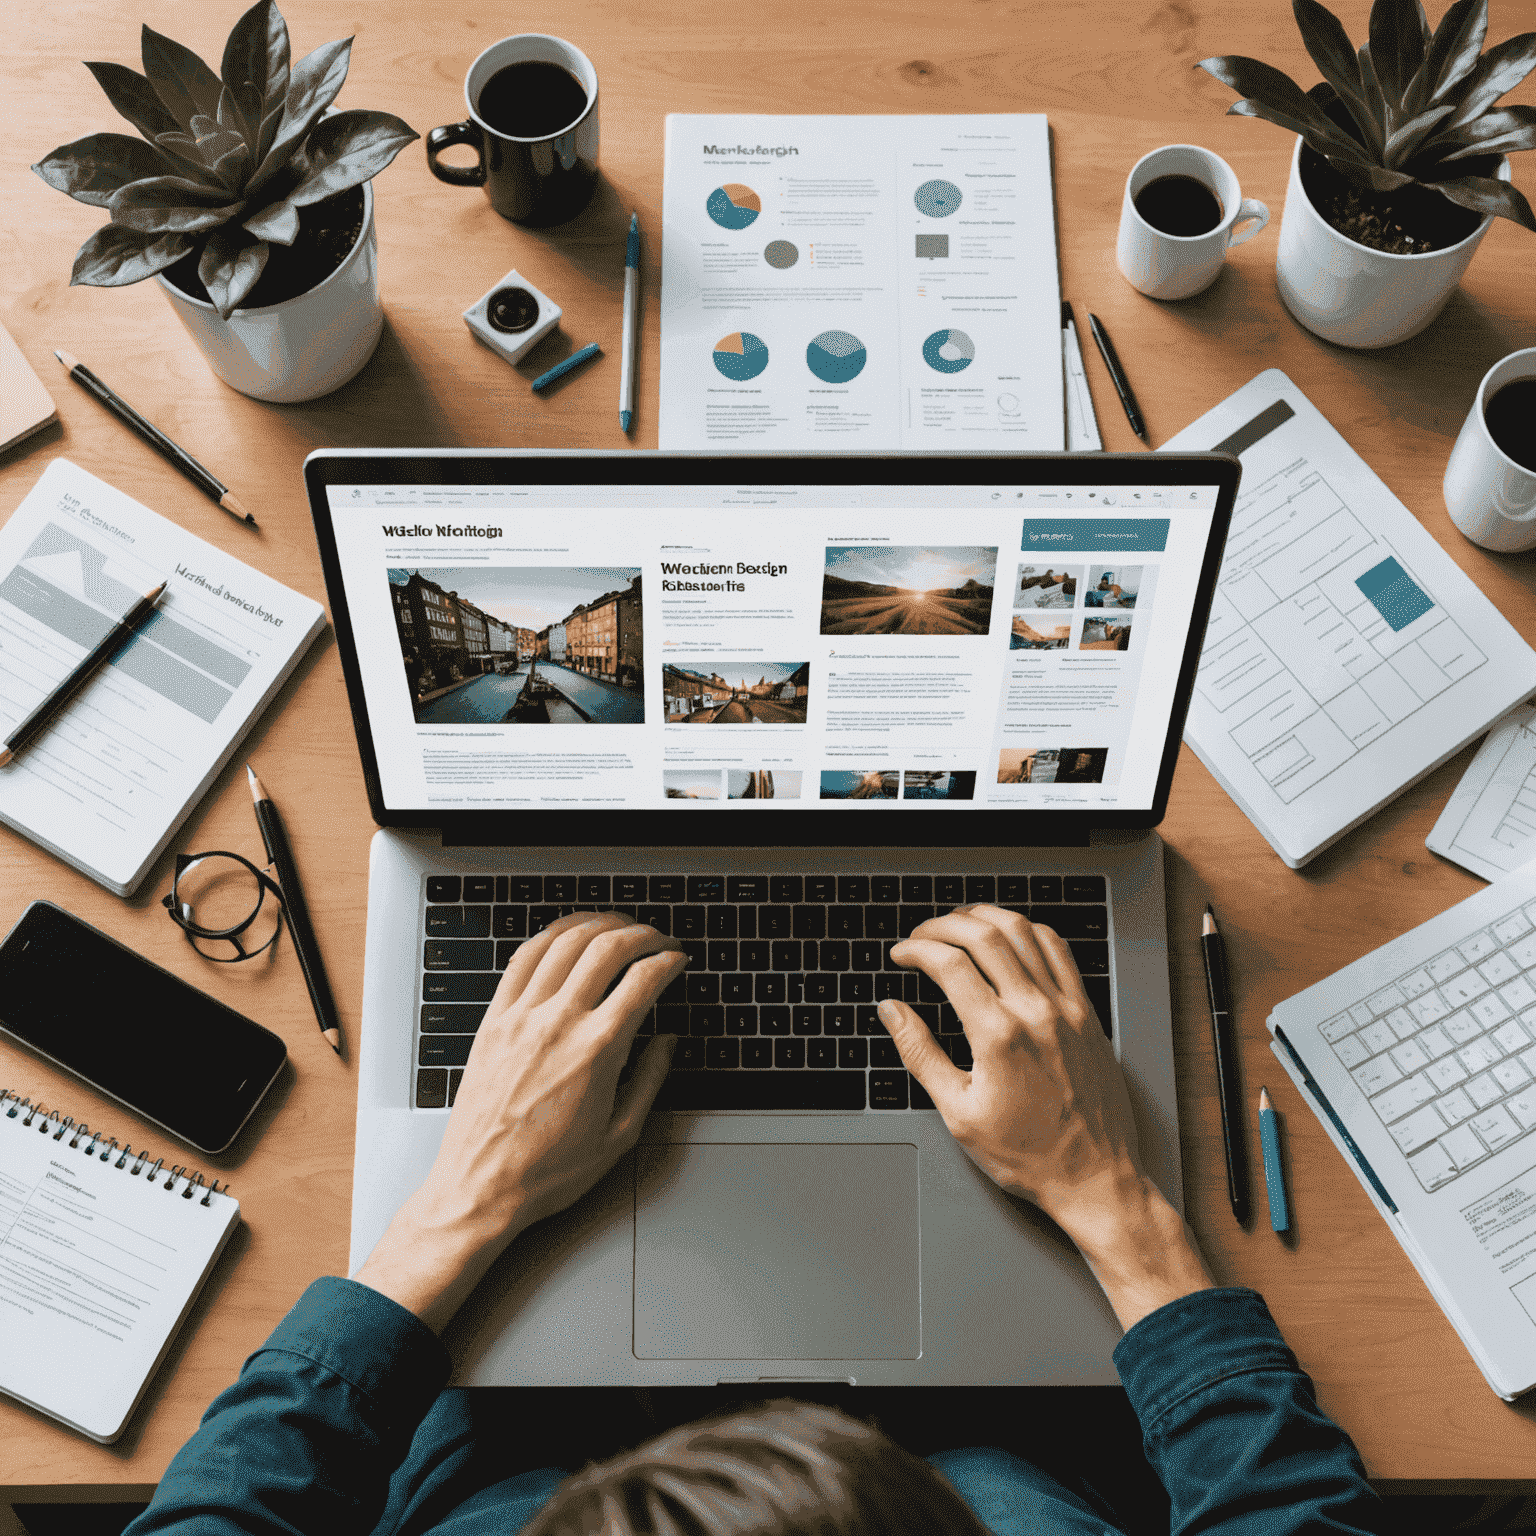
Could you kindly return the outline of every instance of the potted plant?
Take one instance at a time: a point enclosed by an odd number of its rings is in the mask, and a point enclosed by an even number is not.
[[[118,112],[144,136],[98,133],[59,147],[32,168],[46,182],[80,201],[109,209],[112,219],[80,247],[70,283],[119,287],[154,276],[219,377],[240,391],[264,400],[289,402],[314,398],[347,382],[369,359],[382,331],[370,180],[418,135],[400,119],[383,112],[330,110],[347,74],[351,38],[327,43],[291,69],[287,27],[273,0],[260,0],[238,20],[226,44],[219,77],[190,50],[144,26],[142,33],[143,75],[113,62],[86,64]]]
[[[1488,26],[1487,0],[1455,0],[1433,31],[1418,0],[1374,0],[1367,44],[1356,52],[1338,19],[1317,0],[1292,0],[1304,45],[1325,79],[1307,92],[1272,67],[1243,56],[1210,57],[1198,65],[1243,96],[1228,113],[1263,118],[1297,133],[1279,241],[1276,275],[1282,300],[1300,322],[1329,341],[1358,348],[1386,346],[1415,335],[1440,313],[1495,215],[1536,230],[1531,204],[1509,181],[1507,153],[1536,146],[1536,108],[1518,105],[1495,110],[1495,103],[1536,67],[1536,33],[1522,34],[1481,53]]]

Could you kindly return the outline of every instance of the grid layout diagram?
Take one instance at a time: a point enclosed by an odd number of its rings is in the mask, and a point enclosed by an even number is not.
[[[1236,507],[1196,683],[1203,701],[1219,713],[1222,727],[1282,802],[1291,803],[1346,765],[1373,742],[1402,725],[1430,701],[1488,660],[1389,543],[1366,528],[1323,476],[1301,458],[1258,484]]]

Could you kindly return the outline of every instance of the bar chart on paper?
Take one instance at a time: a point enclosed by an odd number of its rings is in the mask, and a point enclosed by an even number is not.
[[[1269,369],[1168,442],[1167,450],[1214,450],[1237,454],[1244,470],[1185,731],[1186,741],[1287,863],[1297,868],[1454,753],[1536,688],[1536,654],[1286,375]]]

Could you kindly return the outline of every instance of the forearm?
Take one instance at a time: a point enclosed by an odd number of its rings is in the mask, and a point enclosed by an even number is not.
[[[323,1279],[311,1286],[263,1347],[247,1360],[237,1381],[213,1402],[197,1430],[169,1466],[149,1507],[129,1528],[132,1536],[164,1532],[201,1536],[277,1536],[324,1531],[341,1536],[372,1531],[385,1507],[391,1474],[406,1455],[416,1429],[448,1377],[448,1359],[440,1343],[413,1317],[368,1289],[345,1280]]]
[[[1209,1536],[1286,1536],[1294,1532],[1375,1532],[1385,1529],[1385,1507],[1366,1481],[1362,1463],[1348,1435],[1319,1409],[1310,1381],[1283,1340],[1260,1295],[1246,1288],[1217,1288],[1186,1295],[1149,1314],[1128,1333],[1115,1352],[1115,1364],[1142,1427],[1147,1458],[1170,1494],[1172,1535],[1196,1531]]]

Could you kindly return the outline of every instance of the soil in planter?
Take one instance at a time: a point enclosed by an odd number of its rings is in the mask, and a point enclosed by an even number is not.
[[[300,209],[300,229],[291,247],[269,242],[269,258],[257,283],[241,305],[241,309],[263,308],[304,294],[330,276],[349,255],[363,229],[364,191],[359,185]],[[164,276],[190,297],[211,303],[209,294],[196,273],[202,250],[201,244],[180,261],[165,270]]]

